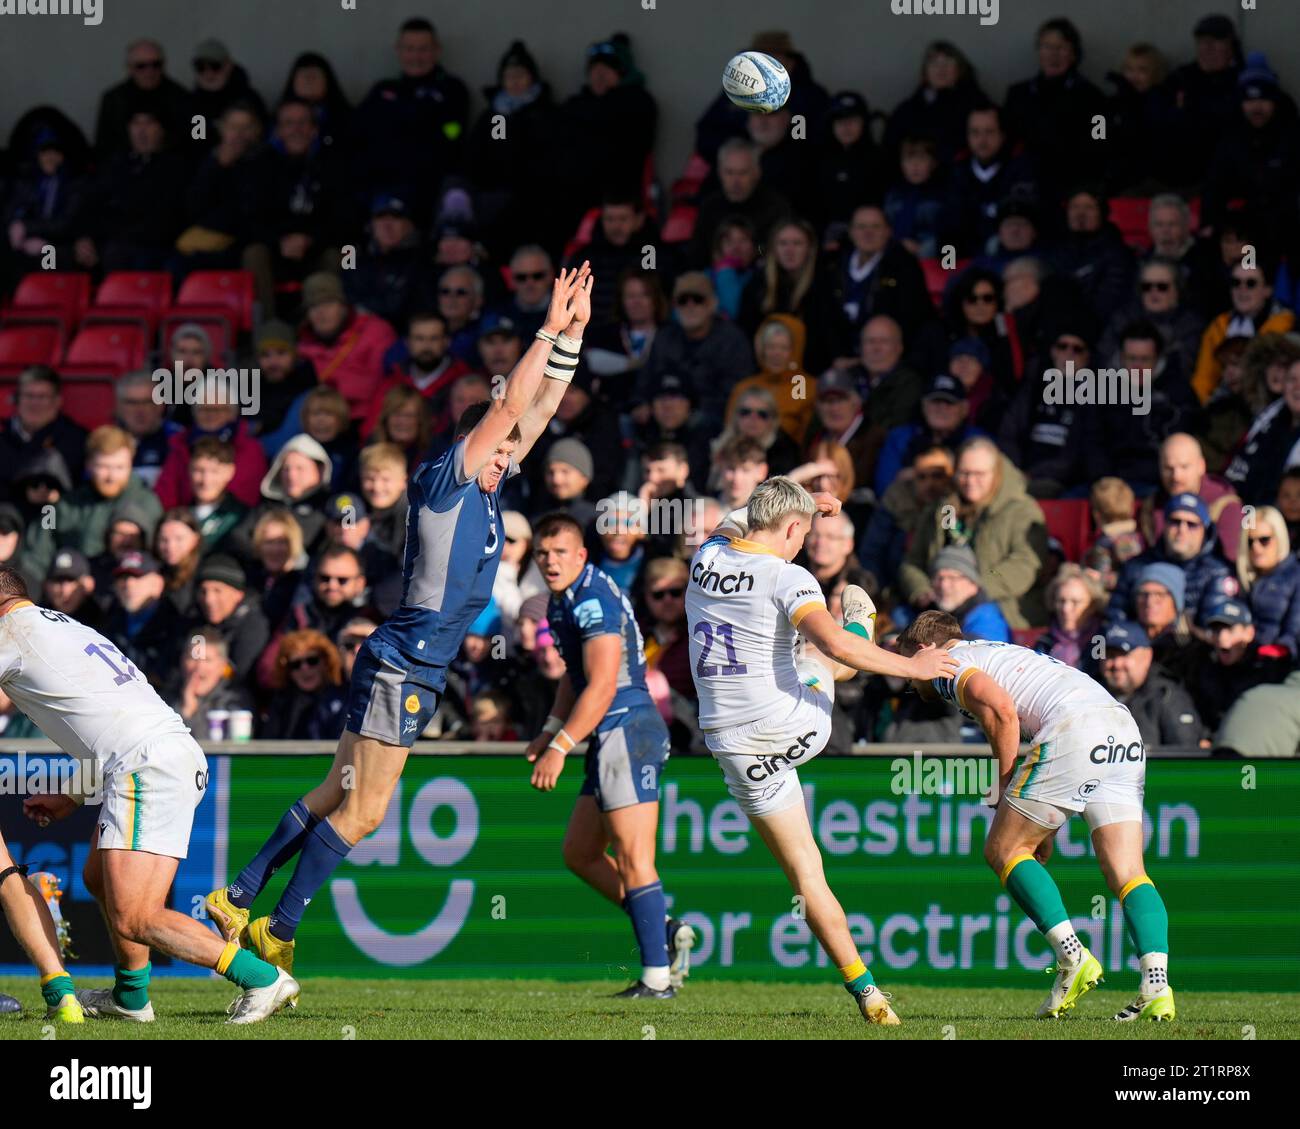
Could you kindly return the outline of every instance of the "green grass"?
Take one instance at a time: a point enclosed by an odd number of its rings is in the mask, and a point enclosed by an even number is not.
[[[1114,1024],[1108,1018],[1129,1001],[1127,992],[1096,988],[1064,1021],[1039,1021],[1029,1018],[1043,997],[1039,991],[891,986],[903,1028],[868,1028],[845,993],[838,986],[695,980],[672,1002],[620,1002],[610,998],[626,981],[427,981],[314,979],[306,981],[300,1007],[253,1026],[234,1028],[224,1025],[225,1009],[235,990],[219,980],[158,979],[152,988],[158,1021],[151,1025],[89,1020],[82,1026],[59,1031],[59,1036],[92,1039],[290,1038],[311,1039],[429,1039],[433,1038],[598,1039],[828,1039],[854,1038],[971,1039],[1242,1039],[1244,1026],[1252,1026],[1258,1039],[1300,1039],[1300,994],[1179,993],[1179,1020],[1164,1024]],[[43,1009],[33,979],[0,978],[0,991],[18,997],[29,1010],[23,1018],[0,1017],[0,1039],[41,1039]],[[104,981],[87,980],[81,987],[103,986]]]

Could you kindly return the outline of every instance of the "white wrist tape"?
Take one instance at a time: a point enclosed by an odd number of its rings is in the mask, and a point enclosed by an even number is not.
[[[556,343],[559,335],[541,327],[535,334],[536,339],[542,340],[552,345]]]
[[[542,728],[542,732],[548,736],[552,736],[559,732],[563,727],[563,720],[555,715],[548,715],[545,723]]]
[[[561,332],[552,348],[543,373],[546,377],[570,384],[577,367],[582,341],[571,337],[566,333]]]
[[[576,743],[565,729],[561,728],[555,735],[553,740],[548,744],[548,748],[554,748],[562,753],[567,754],[572,751]]]

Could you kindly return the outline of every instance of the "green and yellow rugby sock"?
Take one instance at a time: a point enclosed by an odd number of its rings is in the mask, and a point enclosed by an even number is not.
[[[860,957],[852,963],[839,969],[844,979],[844,985],[847,991],[856,996],[874,983],[872,975]]]
[[[64,995],[75,995],[74,982],[66,970],[59,971],[40,978],[40,984],[42,996],[47,1007],[58,1008]]]
[[[1128,934],[1140,958],[1142,974],[1142,992],[1146,995],[1155,995],[1168,985],[1168,913],[1162,898],[1150,878],[1144,874],[1128,882],[1119,894]]]
[[[1066,965],[1076,964],[1084,950],[1071,924],[1058,888],[1045,867],[1028,852],[1013,857],[1003,869],[1000,878],[1007,891],[1050,943],[1059,962]]]
[[[274,983],[279,975],[276,967],[262,960],[251,951],[243,949],[235,942],[228,942],[214,970],[220,975],[243,990],[266,987]]]
[[[132,1010],[142,1010],[149,1002],[149,988],[151,969],[151,963],[146,963],[141,969],[128,969],[119,967],[115,969],[115,983],[112,993],[113,1000],[121,1007]]]

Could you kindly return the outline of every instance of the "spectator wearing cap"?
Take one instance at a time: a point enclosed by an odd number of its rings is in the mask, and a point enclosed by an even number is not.
[[[874,140],[869,125],[871,117],[866,100],[858,92],[845,90],[832,97],[828,110],[824,136],[820,139],[815,155],[815,177],[816,197],[813,203],[813,214],[820,227],[827,229],[832,242],[837,242],[847,227],[853,208],[862,200],[881,200],[890,175],[884,156]]]
[[[586,497],[595,473],[594,462],[590,450],[577,438],[563,438],[551,444],[542,461],[543,473],[541,487],[534,504],[534,518],[553,510],[569,514],[586,529],[596,517],[596,506]]]
[[[310,555],[318,549],[324,534],[324,506],[330,494],[332,465],[328,454],[317,441],[301,433],[288,442],[277,454],[261,483],[261,498],[231,534],[231,545],[241,557],[249,558],[252,532],[263,513],[287,507],[302,528],[305,549]]]
[[[1112,400],[1089,407],[1083,426],[1084,465],[1087,478],[1094,480],[1109,472],[1125,479],[1139,495],[1149,495],[1158,487],[1160,470],[1157,441],[1197,425],[1201,418],[1200,406],[1185,375],[1167,361],[1162,333],[1152,322],[1141,320],[1129,324],[1120,333],[1120,354],[1114,360],[1127,375],[1130,389],[1144,396],[1140,415],[1133,403]]]
[[[1240,601],[1248,605],[1258,644],[1270,653],[1268,657],[1295,659],[1300,653],[1300,558],[1294,556],[1285,518],[1274,506],[1262,506],[1255,512],[1252,527],[1244,530],[1236,558],[1236,577],[1240,585]]]
[[[1122,568],[1110,604],[1112,615],[1132,614],[1131,602],[1137,591],[1149,577],[1157,575],[1174,596],[1178,609],[1195,619],[1208,593],[1226,593],[1225,581],[1235,590],[1228,566],[1220,555],[1218,539],[1205,502],[1196,494],[1182,493],[1172,497],[1165,507],[1165,527],[1159,540]],[[1174,572],[1181,580],[1181,593],[1173,585]]]
[[[816,382],[804,369],[803,358],[807,329],[799,319],[790,315],[774,314],[764,319],[754,336],[754,348],[759,367],[758,373],[738,382],[732,389],[727,403],[727,416],[730,420],[741,395],[752,389],[760,388],[768,392],[777,404],[779,424],[783,432],[797,445],[803,440],[812,421],[816,394]]]
[[[551,256],[540,244],[526,243],[515,248],[509,260],[509,274],[510,294],[506,300],[497,304],[492,312],[509,320],[517,329],[524,340],[531,341],[537,330],[541,328],[549,305],[556,272]]]
[[[1060,566],[1048,587],[1046,597],[1051,616],[1048,629],[1035,644],[1035,650],[1096,677],[1099,670],[1095,642],[1101,631],[1106,602],[1106,593],[1099,580],[1078,564],[1066,562]]]
[[[43,603],[52,609],[61,612],[94,629],[101,630],[105,617],[103,606],[96,598],[96,585],[89,560],[76,549],[61,549],[55,555],[42,584]]]
[[[128,149],[128,124],[137,112],[149,113],[171,133],[186,125],[189,97],[182,86],[166,74],[165,54],[158,41],[140,37],[128,44],[125,55],[126,78],[106,90],[100,98],[95,129],[95,148],[101,159]]]
[[[508,376],[523,355],[525,343],[521,327],[507,314],[491,312],[483,317],[477,344],[478,356],[477,368],[490,378]]]
[[[995,234],[986,242],[983,252],[974,258],[973,266],[991,270],[1001,275],[1009,263],[1018,259],[1038,261],[1044,257],[1045,251],[1042,242],[1042,218],[1035,202],[1014,193],[997,205]]]
[[[934,140],[939,158],[944,163],[950,162],[966,145],[966,125],[971,109],[988,101],[971,62],[955,44],[940,40],[927,45],[921,61],[919,81],[913,93],[896,107],[890,116],[885,133],[884,146],[890,160],[897,160],[904,138],[928,137]]]
[[[1195,58],[1172,72],[1166,84],[1177,111],[1166,150],[1173,161],[1165,175],[1174,184],[1190,184],[1202,181],[1219,143],[1239,117],[1240,105],[1237,82],[1242,62],[1242,51],[1235,24],[1228,15],[1212,14],[1201,18],[1194,26]]]
[[[148,552],[131,551],[122,555],[113,570],[113,598],[103,632],[126,659],[140,669],[155,687],[161,685],[174,667],[183,637],[183,619],[175,605],[165,598],[165,584],[161,563]]]
[[[342,493],[331,496],[326,506],[326,539],[329,546],[341,545],[355,553],[360,560],[368,591],[370,603],[379,616],[386,620],[401,603],[403,578],[401,563],[389,548],[373,536],[373,529],[363,497],[359,494]]]
[[[1196,747],[1202,742],[1205,730],[1191,695],[1157,663],[1147,634],[1140,625],[1127,620],[1118,620],[1108,626],[1104,635],[1105,653],[1101,663],[1101,680],[1113,696],[1130,711],[1146,747],[1167,746]]]
[[[994,378],[990,368],[992,356],[987,345],[976,336],[967,336],[954,341],[948,348],[948,374],[959,380],[965,389],[972,419],[982,424],[990,423],[995,415],[995,409],[1004,406],[993,399],[994,387]]]
[[[1022,630],[1049,622],[1044,597],[1046,582],[1040,575],[1048,553],[1047,534],[1040,508],[1026,492],[1024,477],[986,436],[968,439],[959,449],[954,476],[955,492],[932,504],[919,521],[918,528],[899,572],[901,594],[914,608],[932,607],[935,595],[929,583],[929,568],[940,549],[952,544],[969,544],[978,562],[981,582],[988,596],[996,601],[1012,630]]]
[[[643,406],[649,403],[660,378],[670,372],[690,381],[699,398],[698,407],[703,422],[717,430],[722,425],[728,398],[734,385],[755,371],[752,346],[738,327],[718,316],[716,294],[706,273],[688,272],[677,277],[673,291],[674,318],[656,334],[647,362],[638,374],[633,402]]]
[[[691,264],[703,268],[709,264],[717,228],[724,219],[736,216],[747,218],[760,238],[791,213],[790,203],[777,189],[763,179],[760,148],[747,137],[732,137],[719,147],[715,169],[719,187],[713,191],[704,188],[688,258]]]
[[[63,459],[54,448],[37,452],[16,467],[9,493],[13,500],[11,504],[18,514],[25,534],[45,516],[59,501],[71,491],[71,484]]]
[[[303,397],[317,385],[316,371],[311,361],[299,355],[295,330],[288,323],[278,319],[269,319],[260,325],[254,339],[258,368],[261,374],[261,400],[259,412],[251,421],[252,430],[259,439],[267,458],[272,458],[282,443],[301,429],[300,409]],[[283,434],[281,428],[293,427],[289,434]]]
[[[1075,186],[1066,197],[1065,223],[1067,228],[1046,258],[1056,273],[1074,281],[1090,308],[1104,324],[1131,297],[1135,275],[1135,258],[1116,226],[1109,220],[1109,201],[1103,187],[1097,183]]]
[[[1204,503],[1216,530],[1223,555],[1226,561],[1237,561],[1243,532],[1242,503],[1232,485],[1224,478],[1209,473],[1200,442],[1193,436],[1184,432],[1174,432],[1160,444],[1158,455],[1159,487],[1144,498],[1137,512],[1140,533],[1148,544],[1155,544],[1164,533],[1165,509],[1172,497],[1183,494],[1196,494]]]
[[[116,566],[126,554],[133,552],[145,552],[152,543],[158,520],[152,512],[144,509],[131,500],[120,502],[113,507],[105,536],[105,550],[91,559],[92,571],[97,580],[97,588],[105,593],[111,588]]]
[[[3,216],[10,252],[17,262],[19,273],[41,269],[45,246],[53,246],[59,262],[92,267],[93,259],[83,263],[77,255],[81,236],[86,233],[90,183],[87,177],[67,161],[66,143],[55,128],[46,125],[37,132],[31,153],[16,154],[23,162],[10,184]]]
[[[551,174],[559,180],[563,195],[556,198],[568,207],[572,224],[602,199],[608,190],[640,185],[655,136],[659,109],[636,65],[627,35],[618,33],[607,40],[592,44],[586,52],[586,83],[560,107],[558,135],[567,139],[567,159],[558,166],[552,161]]]
[[[1295,254],[1297,230],[1294,203],[1300,184],[1300,122],[1294,100],[1281,90],[1279,78],[1263,52],[1250,52],[1236,80],[1240,110],[1219,141],[1205,178],[1202,200],[1203,223],[1214,224],[1226,214],[1233,200],[1243,200],[1250,215],[1269,217],[1270,242],[1288,256]]]
[[[969,439],[987,434],[969,422],[969,407],[965,387],[960,380],[947,374],[939,374],[932,379],[921,401],[919,422],[905,423],[891,429],[887,434],[876,465],[874,485],[876,496],[882,497],[902,470],[910,465],[918,452],[938,445],[955,452]]]
[[[192,423],[180,433],[171,437],[167,456],[155,484],[156,493],[165,508],[190,504],[195,500],[190,464],[199,443],[206,439],[214,439],[231,447],[234,462],[234,473],[225,487],[233,498],[247,506],[257,503],[260,480],[266,469],[267,461],[262,445],[250,432],[251,416],[243,414],[237,403],[214,399],[208,403],[206,399],[192,407]]]
[[[406,330],[412,312],[432,307],[436,299],[433,276],[427,265],[426,251],[412,218],[408,201],[402,195],[387,192],[377,194],[371,203],[368,242],[357,258],[356,269],[344,272],[344,287],[349,303],[383,319],[400,333]]]
[[[172,437],[181,434],[185,429],[178,423],[166,418],[166,405],[156,400],[153,394],[155,383],[150,372],[142,370],[125,374],[116,381],[115,388],[116,424],[135,438],[136,448],[132,471],[145,485],[153,487],[156,483],[169,450]]]
[[[342,663],[337,647],[318,630],[302,629],[288,633],[279,640],[268,684],[275,693],[272,704],[262,716],[258,737],[274,740],[334,740],[342,734],[346,718]]]
[[[647,362],[656,334],[669,319],[669,305],[657,273],[638,269],[623,272],[619,279],[612,321],[602,326],[590,326],[582,358],[594,375],[604,378],[618,377],[623,379],[601,379],[610,402],[622,409],[633,396],[638,370]]]
[[[341,280],[334,274],[319,272],[309,276],[303,283],[302,294],[304,317],[298,336],[298,353],[313,364],[320,382],[335,386],[348,401],[352,419],[359,422],[366,417],[376,388],[383,378],[384,356],[397,339],[392,327],[380,317],[355,308],[348,301]]]
[[[1287,649],[1262,645],[1250,608],[1244,601],[1230,597],[1220,597],[1212,602],[1201,617],[1201,625],[1209,635],[1211,647],[1208,661],[1200,663],[1194,670],[1190,689],[1202,718],[1211,731],[1216,730],[1230,706],[1255,686],[1281,682],[1293,668],[1293,654]]]
[[[28,367],[21,372],[13,395],[14,413],[0,425],[0,464],[15,469],[43,451],[53,450],[61,456],[67,475],[72,483],[80,484],[85,460],[86,430],[63,413],[62,380],[54,370],[42,365]]]
[[[267,121],[266,105],[250,82],[245,68],[234,61],[226,45],[218,39],[208,37],[197,45],[192,56],[194,83],[186,110],[187,120],[199,115],[207,122],[210,132],[213,125],[232,104],[245,104],[251,108],[260,122]]]
[[[935,321],[935,312],[919,262],[894,236],[883,207],[865,204],[855,208],[850,220],[847,245],[841,247],[838,266],[832,275],[836,309],[847,330],[842,330],[836,346],[844,348],[871,318],[882,314],[892,317],[899,325],[906,339],[916,342],[924,328]]]
[[[270,629],[257,595],[249,590],[246,572],[237,559],[223,554],[212,554],[203,560],[196,575],[196,615],[187,628],[186,637],[205,628],[215,629],[226,642],[236,683],[247,685],[258,659],[270,639]]]
[[[690,481],[697,491],[707,489],[711,433],[707,427],[692,419],[696,398],[694,389],[688,380],[673,373],[666,373],[660,379],[650,403],[650,419],[635,427],[633,447],[627,461],[623,487],[635,491],[639,483],[632,481],[641,470],[641,460],[649,450],[662,443],[678,443],[686,452],[690,470]],[[774,432],[781,434],[775,426],[775,410],[771,412]]]
[[[918,451],[907,468],[898,475],[873,510],[858,545],[857,553],[863,567],[875,578],[878,588],[892,592],[896,588],[898,572],[908,545],[923,515],[931,505],[951,493],[955,455],[948,447],[936,445]]]
[[[465,131],[468,127],[468,89],[462,81],[442,66],[443,46],[433,24],[423,17],[412,17],[403,23],[397,36],[396,55],[401,75],[375,84],[358,107],[356,116],[357,160],[367,187],[374,192],[388,185],[413,185],[416,193],[410,204],[419,223],[427,222],[432,212],[433,196],[446,175],[460,170]]]
[[[1206,404],[1218,388],[1222,377],[1222,365],[1217,356],[1217,350],[1224,340],[1235,337],[1253,338],[1269,334],[1289,334],[1295,326],[1295,315],[1275,300],[1273,284],[1276,268],[1262,259],[1253,267],[1244,267],[1239,259],[1228,268],[1231,292],[1231,308],[1215,317],[1206,328],[1202,337],[1192,384],[1201,403]]]
[[[814,422],[804,447],[806,452],[823,442],[833,443],[845,448],[853,463],[855,482],[870,483],[874,469],[874,449],[858,381],[850,370],[831,367],[818,378]]]
[[[1169,563],[1157,562],[1146,566],[1139,572],[1131,608],[1137,623],[1145,630],[1155,652],[1156,658],[1167,671],[1182,682],[1186,682],[1197,664],[1205,660],[1205,647],[1194,631],[1194,617],[1186,601],[1186,581],[1182,572]],[[1122,618],[1123,613],[1116,613],[1112,603],[1109,610],[1111,615]]]
[[[595,280],[591,297],[593,329],[615,322],[620,279],[629,271],[641,270],[647,247],[655,247],[659,239],[658,228],[646,212],[640,192],[636,187],[613,185],[600,200],[599,217],[589,240],[575,248],[566,260],[565,266],[570,269],[579,268],[584,261],[589,262]]]
[[[114,508],[127,502],[139,508],[155,524],[163,509],[158,497],[133,475],[134,439],[119,428],[106,424],[92,432],[87,441],[87,480],[57,503],[50,529],[43,525],[32,528],[26,550],[29,561],[37,575],[45,575],[58,548],[76,548],[92,559],[106,549],[108,532]]]
[[[1053,498],[1079,490],[1086,482],[1083,429],[1086,410],[1067,401],[1073,397],[1047,394],[1047,386],[1055,381],[1058,387],[1075,371],[1090,366],[1091,344],[1095,330],[1094,320],[1085,309],[1069,317],[1061,316],[1044,336],[1047,356],[1027,363],[1025,378],[1011,399],[997,432],[999,445],[1015,465],[1024,471],[1033,497]]]
[[[475,191],[474,211],[491,239],[491,251],[500,258],[525,240],[536,239],[548,246],[556,246],[568,234],[557,230],[551,194],[552,150],[557,122],[557,111],[550,86],[541,75],[537,61],[523,40],[513,41],[498,62],[495,85],[483,89],[486,105],[467,137],[467,166]]]
[[[791,218],[779,222],[766,237],[768,253],[743,293],[739,323],[747,332],[756,333],[764,320],[775,315],[787,315],[798,319],[805,327],[808,354],[806,360],[811,371],[819,373],[834,359],[842,328],[827,274],[819,265],[817,232],[806,220]]]
[[[935,607],[956,617],[966,638],[1005,642],[1012,642],[1012,632],[997,604],[990,600],[982,587],[979,566],[971,549],[963,545],[950,545],[941,550],[931,562],[930,585],[935,594]]]
[[[1236,487],[1247,504],[1259,504],[1272,499],[1283,476],[1300,463],[1300,360],[1287,367],[1282,387],[1282,395],[1258,416],[1226,470],[1224,477]]]
[[[208,713],[219,711],[252,710],[253,702],[248,690],[233,680],[226,641],[220,633],[211,628],[204,628],[181,650],[179,665],[164,684],[163,697],[198,738],[206,740],[209,735]]]
[[[959,253],[966,257],[986,254],[997,237],[1002,219],[999,207],[1010,198],[1030,204],[1040,198],[1035,162],[1025,153],[1019,141],[1008,136],[1004,114],[994,103],[985,101],[968,108],[964,124],[964,149],[958,155],[952,171],[949,220]]]
[[[1041,171],[1044,199],[1054,199],[1061,193],[1060,172],[1078,166],[1079,138],[1089,138],[1095,116],[1105,114],[1107,107],[1103,93],[1079,72],[1083,58],[1083,48],[1079,32],[1070,20],[1058,17],[1048,20],[1039,27],[1036,36],[1038,72],[1034,77],[1011,85],[1006,96],[1006,119],[1009,132],[1035,154]]]

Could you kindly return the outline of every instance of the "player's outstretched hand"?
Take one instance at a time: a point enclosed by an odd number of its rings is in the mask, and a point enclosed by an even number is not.
[[[921,682],[954,675],[957,669],[956,662],[945,648],[928,645],[918,650],[911,660],[914,668],[911,678]]]
[[[23,805],[25,815],[42,827],[48,826],[51,822],[63,819],[75,812],[79,806],[70,796],[59,794],[33,796],[26,798]]]
[[[572,320],[572,300],[575,289],[580,285],[580,278],[585,278],[590,268],[585,262],[582,268],[574,269],[561,269],[553,284],[552,296],[544,327],[549,332],[557,334],[566,330]]]
[[[529,745],[527,757],[534,765],[530,783],[537,790],[548,792],[554,789],[564,766],[565,755],[555,748],[549,746],[550,737],[544,734]],[[541,751],[535,751],[535,747],[541,743]]]
[[[842,505],[839,499],[834,494],[824,491],[820,491],[812,494],[813,499],[817,506],[817,513],[826,516],[834,516],[841,511]]]

